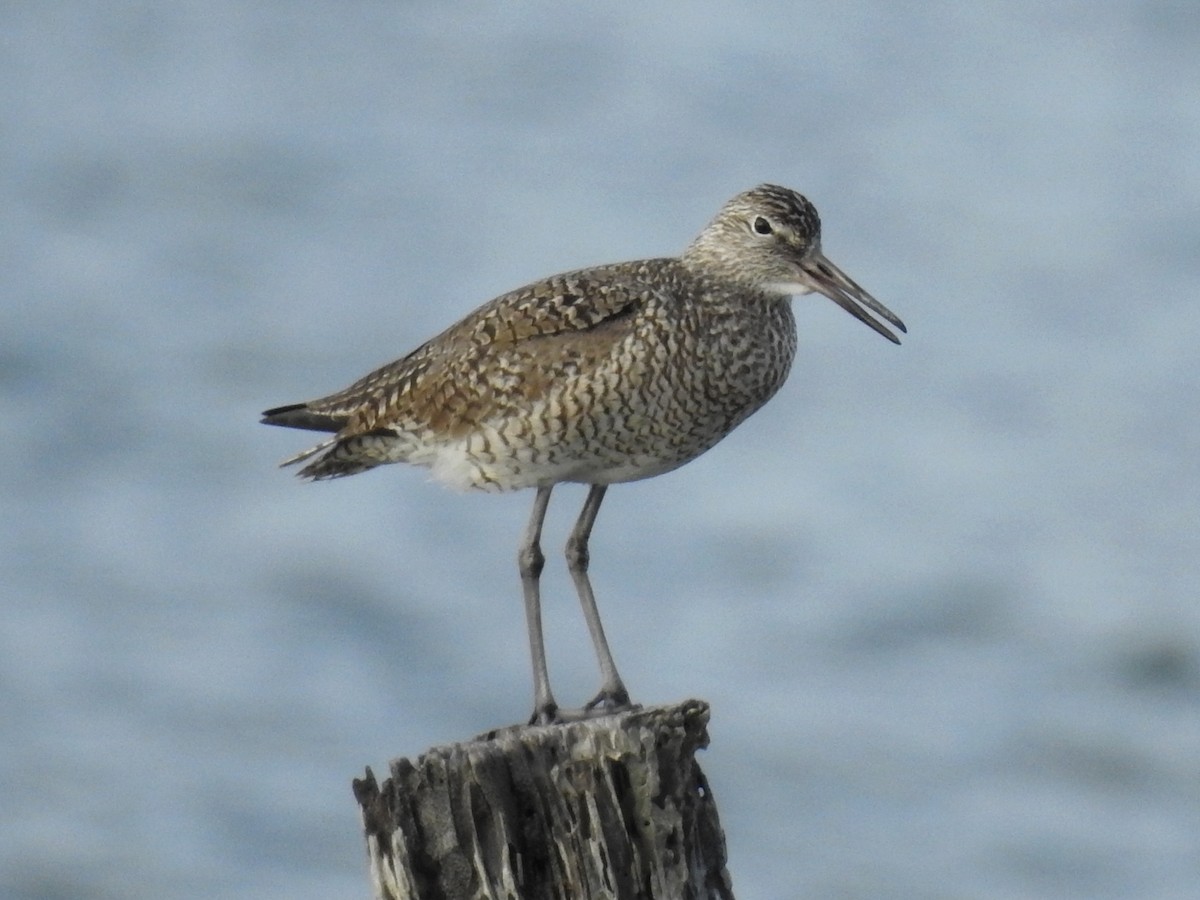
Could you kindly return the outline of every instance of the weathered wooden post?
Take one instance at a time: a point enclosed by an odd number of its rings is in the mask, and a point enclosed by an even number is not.
[[[574,900],[645,898],[733,900],[716,804],[694,755],[707,745],[708,704],[692,699],[679,705],[655,707],[559,725],[505,728],[463,743],[432,748],[414,762],[402,758],[391,763],[391,775],[380,786],[370,770],[353,787],[362,812],[374,895],[381,900]]]

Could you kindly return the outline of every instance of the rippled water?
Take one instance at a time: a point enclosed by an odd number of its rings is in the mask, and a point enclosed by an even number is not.
[[[556,269],[678,251],[729,195],[766,179],[802,189],[822,209],[827,254],[908,322],[911,337],[896,349],[823,300],[798,300],[802,354],[782,394],[718,448],[677,474],[611,491],[593,539],[593,575],[615,652],[632,691],[645,703],[701,696],[713,703],[712,746],[702,759],[720,803],[738,897],[1193,898],[1200,873],[1200,643],[1196,383],[1199,15],[1190,3],[1036,4],[662,4],[650,10],[530,4],[490,15],[452,4],[125,3],[10,5],[2,11],[4,299],[0,307],[0,427],[5,456],[0,533],[0,894],[10,897],[361,897],[369,893],[350,779],[392,758],[523,718],[531,701],[514,550],[532,495],[458,496],[400,468],[310,487],[273,468],[308,436],[256,425],[259,409],[328,392],[412,347],[490,296]],[[548,525],[547,620],[556,690],[570,704],[597,686],[571,587],[554,553],[584,497],[580,487],[557,491]]]

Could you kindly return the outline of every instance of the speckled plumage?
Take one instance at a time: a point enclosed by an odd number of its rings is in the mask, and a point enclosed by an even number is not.
[[[523,555],[537,542],[549,489],[559,482],[587,482],[597,494],[589,519],[587,505],[575,534],[582,532],[582,573],[572,567],[586,612],[586,538],[605,486],[665,473],[704,453],[775,394],[786,378],[797,347],[790,295],[819,290],[892,341],[896,336],[861,310],[863,305],[903,331],[902,323],[822,256],[818,212],[805,198],[785,188],[763,184],[731,199],[681,256],[615,264],[555,275],[497,297],[406,356],[330,396],[264,413],[265,423],[333,432],[334,436],[284,463],[310,460],[299,475],[319,480],[357,473],[381,464],[403,462],[430,467],[435,478],[454,487],[499,490],[535,487],[540,491],[522,554],[527,610],[533,599]],[[600,700],[612,706],[628,701],[610,658]],[[537,685],[536,719],[555,718],[548,683]],[[601,632],[596,646],[604,669],[607,650]],[[535,682],[540,676],[535,645]]]

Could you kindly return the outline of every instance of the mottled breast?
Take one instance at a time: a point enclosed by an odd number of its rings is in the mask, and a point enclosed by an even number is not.
[[[611,483],[647,478],[675,468],[704,453],[766,402],[785,381],[796,349],[795,325],[788,298],[740,291],[724,284],[700,281],[674,260],[648,260],[651,272],[590,270],[589,277],[628,279],[627,294],[636,301],[588,328],[530,336],[506,346],[486,347],[489,409],[451,440],[433,440],[407,461],[430,465],[436,478],[453,485],[495,489],[509,489],[567,481]]]

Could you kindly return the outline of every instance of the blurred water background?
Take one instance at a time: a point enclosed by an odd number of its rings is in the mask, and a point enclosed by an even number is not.
[[[4,275],[0,313],[0,895],[10,898],[364,898],[369,892],[350,779],[369,766],[523,718],[532,702],[514,551],[533,495],[456,495],[399,466],[330,484],[304,485],[274,466],[312,436],[256,425],[260,409],[323,394],[402,354],[493,295],[555,270],[679,251],[730,195],[765,180],[799,188],[820,208],[829,256],[908,322],[910,337],[897,349],[821,298],[797,300],[801,354],[781,395],[719,447],[675,474],[611,491],[593,540],[593,576],[616,656],[639,701],[710,700],[713,746],[701,756],[722,813],[739,898],[1191,898],[1200,896],[1200,607],[1198,596],[1200,258],[1200,7],[1185,0],[1074,2],[523,4],[65,1],[0,7],[0,261]],[[553,678],[563,703],[582,703],[598,685],[583,625],[558,552],[584,493],[558,490],[547,526],[546,602]]]

